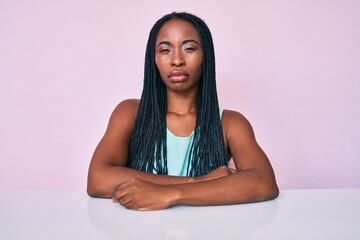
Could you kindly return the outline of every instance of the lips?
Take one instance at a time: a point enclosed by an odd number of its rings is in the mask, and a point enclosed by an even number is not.
[[[171,71],[171,72],[168,76],[171,81],[178,82],[183,81],[188,79],[190,74],[184,70],[180,69],[176,70]]]

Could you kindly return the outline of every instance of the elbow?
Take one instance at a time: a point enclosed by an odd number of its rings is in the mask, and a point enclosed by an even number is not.
[[[88,173],[87,182],[87,194],[91,197],[105,198],[109,198],[111,197],[113,192],[106,177],[106,172],[102,166],[96,165],[90,165]]]
[[[276,199],[279,195],[279,189],[275,181],[276,180],[271,181],[266,181],[266,182],[262,184],[260,192],[262,193],[260,194],[262,199],[260,200],[264,201]]]
[[[275,182],[274,187],[273,185],[270,189],[269,187],[268,194],[268,200],[272,200],[277,198],[279,196],[279,192],[280,192],[278,187]]]
[[[90,187],[88,183],[87,190],[87,194],[91,197],[97,197],[97,195],[95,190],[91,185]]]
[[[87,193],[90,197],[94,197],[107,198],[110,196],[106,191],[104,188],[103,184],[100,184],[101,181],[100,181],[93,176],[94,175],[89,174],[87,184]]]
[[[107,190],[103,187],[95,184],[89,183],[88,183],[87,188],[87,193],[90,197],[107,198],[111,198],[111,193],[105,191]]]
[[[91,197],[96,197],[98,196],[96,188],[96,183],[95,170],[94,172],[93,167],[91,163],[88,170],[87,183],[87,194]]]
[[[91,197],[98,197],[98,196],[95,185],[93,179],[92,181],[89,175],[87,185],[87,194]]]

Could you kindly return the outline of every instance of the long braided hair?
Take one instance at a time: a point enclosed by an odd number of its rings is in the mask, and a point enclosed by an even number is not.
[[[228,159],[225,150],[216,88],[215,69],[215,56],[211,32],[203,20],[191,14],[183,12],[173,12],[163,17],[157,21],[151,30],[148,39],[145,58],[144,81],[143,89],[133,132],[131,138],[129,152],[128,167],[147,172],[167,175],[168,171],[167,167],[166,120],[167,102],[166,87],[162,80],[158,69],[155,62],[155,50],[156,38],[160,28],[167,21],[171,19],[182,19],[187,21],[194,25],[198,32],[202,45],[203,58],[202,67],[202,75],[199,84],[196,106],[196,114],[197,114],[193,140],[189,156],[188,163],[187,176],[195,177],[204,175],[219,167],[228,163]]]

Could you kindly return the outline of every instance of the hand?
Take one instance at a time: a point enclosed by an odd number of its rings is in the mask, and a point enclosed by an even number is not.
[[[117,186],[113,193],[112,198],[114,202],[117,201],[123,206],[129,209],[138,210],[156,210],[165,209],[171,206],[171,188],[168,186],[155,184],[144,180],[133,178]]]
[[[194,180],[199,182],[212,180],[227,176],[237,172],[237,170],[225,166],[221,166],[219,167],[213,171],[203,176],[195,178],[196,179]]]

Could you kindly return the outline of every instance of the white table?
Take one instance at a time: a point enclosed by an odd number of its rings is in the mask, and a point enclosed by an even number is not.
[[[324,189],[322,190],[283,190],[277,200],[259,203],[225,206],[196,207],[180,206],[160,211],[139,212],[126,209],[116,203],[112,203],[110,199],[101,199],[89,198],[85,192],[77,191],[0,190],[0,240],[15,239],[120,239],[225,239],[317,239],[360,239],[360,189]]]

